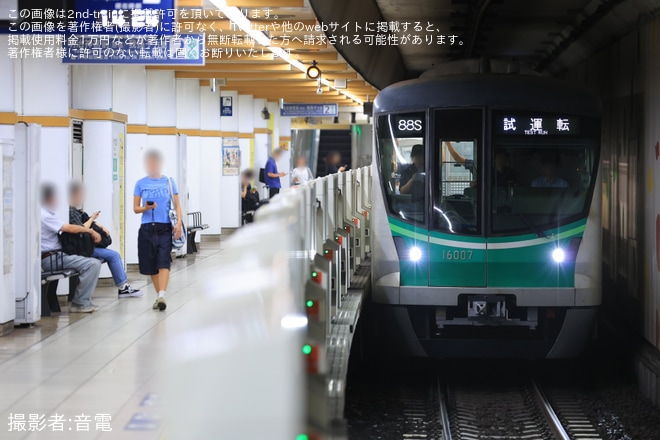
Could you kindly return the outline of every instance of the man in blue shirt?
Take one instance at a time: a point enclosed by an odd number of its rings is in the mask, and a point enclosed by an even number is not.
[[[269,188],[269,197],[271,198],[280,192],[281,186],[280,177],[283,177],[287,174],[283,172],[278,172],[277,165],[277,161],[281,158],[282,154],[282,150],[278,148],[274,150],[272,154],[269,158],[265,166],[264,173],[264,179],[265,183]]]

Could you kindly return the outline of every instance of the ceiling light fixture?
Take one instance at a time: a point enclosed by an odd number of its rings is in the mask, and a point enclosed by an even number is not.
[[[320,79],[322,74],[321,70],[317,67],[317,63],[314,59],[311,66],[307,69],[306,74],[309,79]]]

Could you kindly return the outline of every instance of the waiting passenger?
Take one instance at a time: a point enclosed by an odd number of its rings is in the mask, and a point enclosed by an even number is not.
[[[57,265],[58,255],[63,250],[59,237],[61,232],[76,234],[82,233],[90,234],[95,243],[100,242],[101,236],[96,232],[83,226],[63,223],[55,214],[57,207],[57,197],[54,185],[47,184],[42,186],[41,199],[42,203],[41,214],[41,263],[43,271],[50,271],[60,269]],[[98,280],[102,263],[98,259],[63,253],[61,261],[64,269],[74,269],[79,273],[78,282],[69,311],[73,313],[92,313],[99,308],[91,302],[92,296]]]
[[[425,162],[425,157],[424,146],[420,144],[416,144],[412,148],[410,156],[412,163],[401,173],[399,185],[400,185],[399,190],[401,194],[410,194],[413,192],[413,188],[419,184],[423,184],[425,170],[424,166]]]
[[[537,178],[532,181],[531,186],[538,188],[568,188],[569,186],[568,182],[562,178],[558,176],[560,165],[559,157],[545,156],[541,160],[543,176]]]
[[[124,270],[123,262],[119,253],[114,250],[102,247],[98,243],[94,251],[93,257],[107,263],[118,291],[118,298],[139,297],[143,296],[143,292],[132,287],[128,282],[127,276]],[[70,184],[69,199],[69,223],[75,225],[82,226],[88,229],[98,228],[110,238],[110,231],[96,221],[100,212],[93,213],[91,217],[80,208],[84,202],[84,187],[78,182],[74,182]]]
[[[252,170],[248,169],[241,172],[241,203],[243,224],[253,222],[253,213],[260,207],[260,199],[257,190],[252,188],[251,183],[254,178],[254,174]]]
[[[173,179],[162,175],[162,155],[157,151],[153,150],[146,153],[145,158],[145,167],[148,175],[136,182],[134,193],[134,213],[142,215],[138,239],[138,257],[140,274],[150,275],[152,282],[157,293],[157,298],[152,309],[162,311],[166,309],[165,295],[168,286],[171,263],[172,238],[180,239],[182,232],[182,215],[177,186]],[[176,210],[178,222],[173,228],[169,214],[172,209]],[[170,201],[174,200],[174,207]]]
[[[331,151],[326,155],[325,160],[325,168],[323,176],[339,173],[348,170],[346,165],[341,166],[342,155],[337,151]]]
[[[265,177],[265,183],[269,188],[269,197],[271,198],[280,193],[281,185],[280,177],[284,177],[286,173],[278,171],[277,162],[281,157],[284,152],[278,148],[279,149],[275,149],[267,161],[264,171]]]
[[[510,153],[505,149],[498,149],[495,153],[495,167],[494,182],[496,186],[501,187],[510,186],[516,184],[517,176],[514,170],[509,166],[510,160]]]
[[[292,172],[291,176],[293,185],[299,185],[314,179],[314,177],[308,165],[307,159],[303,156],[299,156],[296,160],[296,166]]]

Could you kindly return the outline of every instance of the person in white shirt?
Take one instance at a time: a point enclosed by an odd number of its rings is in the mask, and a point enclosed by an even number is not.
[[[70,313],[91,313],[99,309],[91,301],[99,276],[102,262],[98,259],[63,253],[59,236],[61,232],[76,234],[84,233],[92,235],[93,242],[97,243],[101,241],[101,236],[92,229],[82,226],[65,223],[59,219],[55,213],[57,206],[57,197],[55,187],[51,184],[43,184],[41,190],[42,207],[41,212],[41,264],[44,271],[58,270],[60,265],[65,269],[75,269],[78,273],[78,283],[69,309]]]
[[[308,166],[307,160],[304,156],[299,156],[296,160],[296,167],[292,172],[291,176],[293,185],[299,185],[314,179],[313,175],[310,168]]]

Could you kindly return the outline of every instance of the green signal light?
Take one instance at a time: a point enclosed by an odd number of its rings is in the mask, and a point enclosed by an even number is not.
[[[328,248],[327,250],[326,248],[324,251],[324,254],[328,254],[329,252]]]
[[[313,278],[315,278],[319,275],[318,274],[315,270],[314,272],[311,273],[313,274],[311,274]]]
[[[314,301],[313,300],[309,300],[306,302],[306,306],[309,308],[313,307],[314,303]]]
[[[309,436],[305,434],[299,434],[296,438],[296,440],[309,440]]]
[[[312,350],[312,346],[308,344],[307,344],[303,346],[302,349],[303,354],[307,355],[311,354]]]

